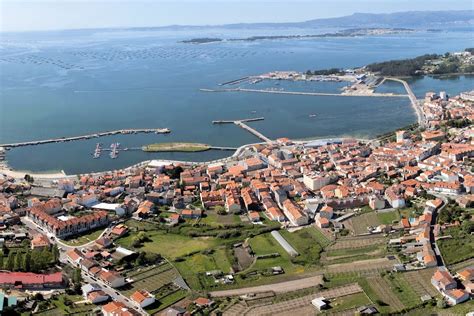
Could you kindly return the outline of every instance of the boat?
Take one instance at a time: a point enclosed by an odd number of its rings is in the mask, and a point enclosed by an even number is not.
[[[310,114],[309,117],[312,118],[316,117],[318,115],[314,114]]]
[[[254,110],[250,112],[252,113],[253,114],[257,113],[258,112]]]

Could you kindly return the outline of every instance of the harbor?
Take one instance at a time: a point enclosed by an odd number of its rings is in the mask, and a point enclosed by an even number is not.
[[[275,89],[260,89],[238,88],[228,88],[224,89],[200,89],[200,91],[205,92],[243,92],[260,93],[279,94],[294,95],[317,96],[325,96],[358,97],[408,97],[404,94],[384,93],[376,93],[371,90],[363,91],[365,92],[347,90],[342,93],[336,93],[314,92],[292,91],[279,90]]]

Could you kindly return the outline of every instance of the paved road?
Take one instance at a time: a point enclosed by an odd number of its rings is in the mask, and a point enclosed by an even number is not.
[[[237,289],[217,291],[211,292],[210,295],[214,297],[237,296],[253,293],[270,292],[281,293],[298,290],[315,286],[323,283],[322,278],[323,280],[322,274],[318,275],[300,279],[266,285]]]

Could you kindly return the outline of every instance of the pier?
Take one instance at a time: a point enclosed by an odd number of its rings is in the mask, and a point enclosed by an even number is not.
[[[258,118],[253,118],[237,120],[231,121],[233,120],[220,120],[212,121],[213,124],[234,124],[246,130],[260,139],[266,142],[271,142],[273,141],[261,133],[244,123],[246,122],[259,121],[264,120],[264,117],[256,117]]]
[[[362,94],[354,93],[333,93],[311,92],[288,91],[280,90],[269,90],[259,89],[237,88],[227,88],[225,89],[200,89],[200,91],[207,92],[246,92],[261,93],[280,94],[295,95],[318,96],[330,96],[353,97],[406,97],[407,95],[400,94],[386,93],[366,93]]]
[[[214,124],[232,124],[237,121],[244,122],[244,123],[247,122],[259,121],[264,120],[264,117],[260,117],[256,118],[252,118],[240,120],[216,120],[211,122]]]
[[[233,85],[238,84],[247,80],[251,79],[251,77],[247,76],[245,77],[244,77],[237,79],[233,80],[218,84],[220,86],[229,85]]]
[[[166,134],[172,132],[167,128],[163,128],[159,129],[125,129],[109,131],[85,135],[68,137],[54,138],[43,140],[30,141],[26,142],[21,142],[5,144],[0,144],[0,146],[7,149],[16,147],[20,147],[38,145],[53,143],[56,143],[73,141],[90,139],[113,135],[126,134],[152,133],[159,134]]]

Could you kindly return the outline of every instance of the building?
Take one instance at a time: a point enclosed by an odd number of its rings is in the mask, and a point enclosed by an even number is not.
[[[321,311],[327,308],[328,306],[327,302],[326,304],[326,299],[323,297],[317,297],[311,301],[312,305],[319,311]]]
[[[309,220],[308,216],[301,210],[299,206],[298,206],[293,202],[288,199],[283,202],[283,210],[287,218],[288,218],[292,225],[297,226],[299,226],[307,224]]]
[[[37,234],[31,241],[31,248],[34,249],[39,249],[48,248],[50,247],[50,243],[48,239],[45,235],[41,234]]]
[[[431,279],[431,282],[434,287],[439,291],[444,292],[448,290],[456,289],[457,285],[456,281],[454,279],[447,269],[444,267],[439,267],[434,274]]]
[[[116,302],[114,301],[107,304],[102,307],[102,312],[104,316],[134,316],[122,302]]]
[[[65,238],[71,236],[76,235],[101,227],[108,225],[109,221],[108,213],[104,211],[98,211],[79,217],[74,217],[62,220],[46,213],[42,207],[38,206],[34,206],[26,210],[27,216],[34,222],[43,228],[48,232],[59,238]]]
[[[34,290],[45,289],[62,288],[64,285],[61,271],[51,274],[38,274],[27,272],[0,272],[0,286],[4,289],[9,288]]]
[[[152,304],[155,302],[155,297],[147,291],[143,289],[133,293],[130,297],[131,301],[143,308]]]
[[[114,271],[110,271],[103,269],[100,273],[99,271],[98,277],[108,285],[113,288],[118,288],[124,286],[126,283],[125,278],[118,273]]]
[[[470,295],[466,292],[462,290],[458,289],[452,289],[454,290],[449,290],[444,293],[443,294],[447,301],[449,305],[455,305],[463,302],[468,300]]]

